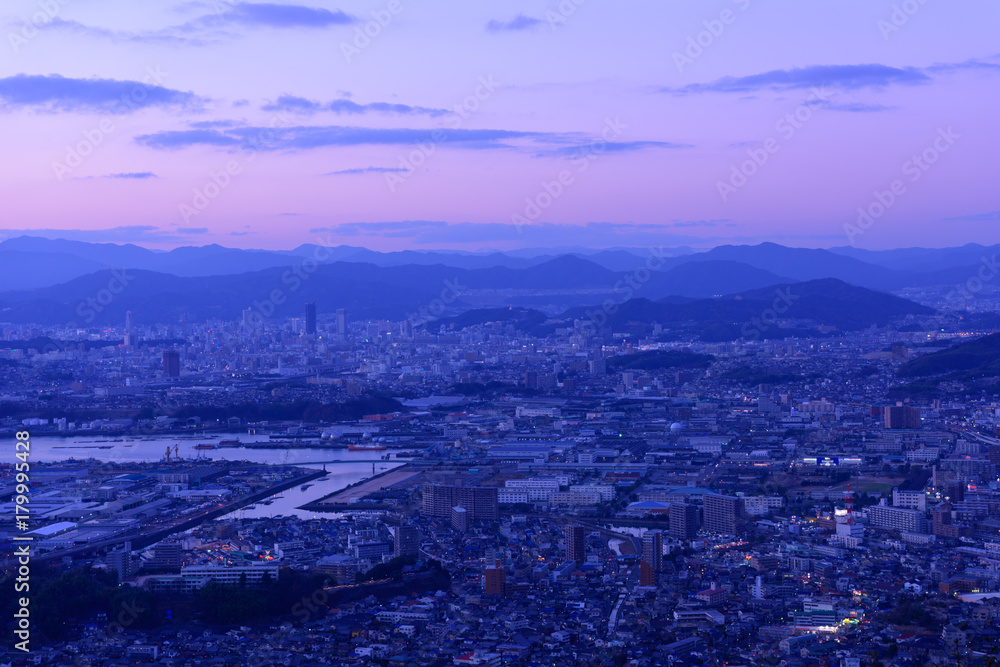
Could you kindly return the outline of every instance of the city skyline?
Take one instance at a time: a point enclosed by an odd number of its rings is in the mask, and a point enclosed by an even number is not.
[[[20,156],[2,168],[6,237],[25,234],[166,248],[214,243],[232,247],[275,249],[322,242],[391,250],[676,246],[706,247],[772,241],[799,247],[936,247],[1000,241],[990,223],[1000,219],[1000,208],[987,167],[998,138],[985,93],[1000,71],[1000,61],[989,29],[1000,10],[984,1],[947,8],[930,3],[827,3],[779,9],[744,0],[681,8],[641,2],[624,9],[594,2],[514,3],[501,7],[424,6],[400,0],[378,4],[165,3],[159,7],[56,2],[12,2],[6,17],[6,56],[0,64],[0,99],[9,131],[1,142],[8,154]],[[823,28],[819,41],[799,26]]]

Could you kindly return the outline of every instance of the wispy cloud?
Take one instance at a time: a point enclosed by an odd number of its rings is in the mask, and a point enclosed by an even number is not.
[[[524,14],[519,13],[513,19],[506,21],[492,20],[487,23],[486,29],[487,33],[516,32],[530,30],[534,29],[540,26],[544,21]]]
[[[188,240],[188,235],[180,230],[167,230],[153,225],[128,225],[97,229],[9,229],[3,230],[4,238],[11,238],[22,236],[39,237],[53,239],[63,239],[96,243],[165,243],[182,242]]]
[[[104,178],[115,179],[148,179],[157,178],[156,174],[152,172],[123,172],[121,173],[117,173],[105,175]]]
[[[376,113],[406,115],[424,115],[436,117],[450,113],[445,109],[380,102],[362,104],[346,99],[341,99],[325,103],[290,95],[281,95],[277,100],[260,107],[265,111],[282,111],[306,114],[313,114],[325,111],[340,114],[359,114]]]
[[[648,149],[681,149],[694,148],[692,144],[657,141],[610,141],[602,143],[592,142],[571,146],[564,146],[549,150],[536,153],[536,156],[576,157],[594,155],[600,153],[624,153],[635,152]]]
[[[393,173],[404,172],[407,170],[403,168],[368,166],[370,167],[357,168],[353,168],[329,172],[323,175],[353,175],[369,173]]]
[[[323,28],[332,26],[353,24],[357,19],[342,11],[296,5],[268,3],[239,3],[220,15],[223,21],[249,26],[280,28]]]
[[[421,143],[431,143],[469,149],[482,149],[515,148],[515,141],[526,140],[531,142],[566,141],[565,135],[534,132],[484,129],[393,129],[338,126],[299,126],[287,128],[245,127],[225,129],[201,129],[166,131],[135,137],[139,144],[156,149],[173,149],[200,146],[208,146],[235,149],[240,147],[259,150],[305,150],[326,147],[369,145],[411,145]]]
[[[857,65],[821,65],[783,70],[775,70],[753,75],[738,77],[724,77],[708,83],[695,83],[677,88],[660,87],[659,91],[677,94],[720,93],[748,93],[766,90],[781,91],[816,88],[829,88],[841,90],[879,89],[894,85],[919,85],[929,83],[932,79],[923,71],[914,67],[899,68],[878,64]]]
[[[208,232],[208,228],[202,227],[178,227],[177,232],[185,234],[204,234]]]
[[[281,128],[241,126],[216,129],[212,128],[164,131],[135,137],[135,142],[150,148],[162,150],[196,147],[213,147],[231,150],[298,151],[322,148],[370,145],[404,145],[429,144],[469,150],[517,150],[539,157],[570,157],[606,153],[620,153],[651,149],[678,149],[692,147],[686,144],[657,141],[598,142],[578,133],[557,133],[486,129],[448,129],[374,128],[343,126],[300,126]],[[385,169],[380,167],[368,167],[368,172]],[[342,173],[363,173],[345,169]]]
[[[947,218],[944,220],[949,221],[970,221],[974,222],[987,221],[1000,221],[1000,210],[994,211]]]
[[[956,63],[936,63],[926,68],[927,71],[936,72],[951,73],[961,71],[979,71],[992,73],[996,73],[1000,72],[1000,64],[986,61],[979,59],[971,59]]]
[[[814,106],[824,110],[854,113],[875,113],[893,110],[897,108],[896,106],[869,103],[853,102],[837,102],[829,100],[810,100],[804,103],[807,106]]]
[[[129,42],[143,44],[201,46],[217,42],[217,38],[199,37],[189,34],[180,34],[178,27],[155,30],[147,30],[131,31],[115,30],[89,25],[73,20],[65,20],[55,16],[51,21],[43,25],[43,29],[69,32],[112,42]]]
[[[205,101],[191,92],[184,92],[135,81],[93,78],[89,79],[68,78],[58,75],[32,75],[20,74],[0,79],[0,109],[9,110],[24,108],[53,112],[66,112],[75,111],[109,113],[122,113],[152,107],[195,110]]]
[[[629,245],[641,246],[650,244],[679,243],[703,240],[677,230],[687,227],[714,227],[714,221],[696,221],[703,224],[689,224],[682,222],[655,224],[595,222],[577,225],[541,222],[521,227],[511,223],[449,223],[441,221],[406,220],[404,221],[357,222],[313,229],[309,233],[327,232],[337,236],[361,239],[406,239],[410,244],[427,246],[450,244],[514,243],[521,246],[526,240],[540,245],[551,246],[603,247]]]
[[[239,29],[253,28],[274,29],[320,29],[353,24],[358,19],[342,11],[301,5],[268,3],[230,2],[216,2],[217,11],[196,17],[185,23],[152,30],[113,30],[56,17],[44,25],[44,29],[68,31],[106,40],[153,44],[198,46],[218,43],[224,39],[232,39],[240,36]]]

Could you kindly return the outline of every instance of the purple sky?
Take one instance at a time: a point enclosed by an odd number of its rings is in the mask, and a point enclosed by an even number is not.
[[[777,242],[795,246],[880,248],[1000,242],[1000,197],[995,162],[1000,136],[996,117],[1000,64],[995,28],[1000,22],[1000,3],[990,0],[964,2],[839,0],[779,4],[753,0],[690,2],[582,0],[489,3],[403,0],[297,4],[242,3],[234,0],[140,3],[121,0],[8,0],[5,9],[0,61],[1,226],[7,236],[23,233],[161,247],[215,243],[236,247],[287,248],[308,242],[343,243],[381,249],[590,247]],[[858,225],[859,207],[876,214]]]

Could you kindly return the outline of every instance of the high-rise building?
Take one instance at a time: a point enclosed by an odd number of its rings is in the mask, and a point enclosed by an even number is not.
[[[126,313],[125,322],[124,345],[130,347],[135,345],[135,328],[133,312],[129,309]]]
[[[674,502],[670,504],[669,513],[669,529],[671,537],[680,540],[689,540],[695,538],[698,530],[698,511],[695,505],[687,503]]]
[[[317,306],[317,302],[309,302],[305,304],[305,333],[308,335],[316,335]]]
[[[487,559],[487,566],[484,573],[484,595],[491,596],[506,597],[508,593],[506,583],[506,569],[499,563],[495,553]]]
[[[468,512],[464,507],[458,506],[454,506],[452,510],[451,518],[452,526],[456,531],[465,532],[468,530]]]
[[[337,335],[340,337],[345,337],[347,333],[347,319],[346,310],[341,308],[336,310],[336,315]]]
[[[921,425],[919,408],[898,404],[895,406],[889,406],[884,409],[884,418],[885,428],[890,429],[920,429]]]
[[[403,525],[395,528],[394,541],[394,548],[393,553],[394,557],[399,557],[415,555],[419,554],[419,532],[416,526]]]
[[[176,350],[165,350],[162,355],[163,374],[167,377],[180,377],[180,353]]]
[[[181,544],[177,542],[160,542],[155,545],[153,551],[153,557],[149,564],[152,569],[160,571],[179,571],[182,564],[182,551]]]
[[[110,552],[107,557],[107,563],[108,569],[117,573],[119,582],[131,575],[132,571],[132,565],[131,542],[126,542],[124,548],[119,550]]]
[[[459,506],[465,508],[469,522],[481,520],[494,521],[498,519],[498,489],[494,487],[465,487],[431,484],[423,484],[422,489],[422,510],[424,514],[450,519],[452,515],[452,508]]]
[[[535,371],[526,371],[524,375],[524,386],[529,389],[538,389],[538,373]]]
[[[644,560],[641,560],[639,564],[639,580],[640,586],[648,587],[655,586],[657,582],[656,578],[656,574],[651,565]]]
[[[717,494],[705,494],[703,504],[703,526],[706,531],[735,535],[743,531],[743,521],[744,515],[742,498]]]
[[[936,536],[954,539],[958,539],[962,534],[961,526],[955,521],[951,503],[945,503],[932,511],[932,533]]]
[[[650,530],[643,535],[641,560],[649,565],[655,573],[663,570],[663,535],[662,531],[656,530]]]
[[[574,561],[580,563],[584,562],[586,558],[585,543],[585,538],[586,530],[583,526],[575,525],[567,525],[565,529],[566,557],[568,561]]]

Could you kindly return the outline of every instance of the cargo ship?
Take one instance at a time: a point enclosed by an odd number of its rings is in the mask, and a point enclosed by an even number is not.
[[[212,450],[216,449],[216,445],[209,443],[201,443],[194,446],[194,449],[199,450]]]
[[[381,451],[386,450],[386,446],[372,445],[348,445],[348,451]]]
[[[218,444],[219,447],[239,447],[243,445],[241,441],[237,439],[233,439],[229,440],[220,440]]]

